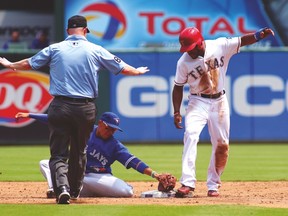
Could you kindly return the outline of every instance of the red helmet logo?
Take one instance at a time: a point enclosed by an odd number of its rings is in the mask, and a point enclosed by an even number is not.
[[[180,48],[180,52],[186,52],[191,50],[195,48],[195,46],[201,43],[204,39],[202,35],[197,28],[193,27],[188,27],[190,28],[186,28],[180,33],[179,37],[179,41],[181,46]]]

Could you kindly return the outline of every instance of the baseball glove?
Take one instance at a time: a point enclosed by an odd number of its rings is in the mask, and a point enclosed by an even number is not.
[[[162,173],[157,176],[157,180],[159,181],[158,186],[158,191],[166,192],[170,192],[169,191],[174,189],[176,185],[177,178],[171,174],[169,173]]]

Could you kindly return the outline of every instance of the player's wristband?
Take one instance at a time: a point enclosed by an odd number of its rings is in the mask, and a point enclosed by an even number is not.
[[[155,177],[156,172],[154,171],[152,171],[151,176],[152,178],[156,178]]]
[[[179,110],[178,112],[177,110],[175,113],[174,111],[174,116],[180,114]]]
[[[262,33],[265,29],[269,29],[266,27],[264,28],[263,28],[254,33],[254,37],[257,42],[263,39],[262,37],[261,39],[261,31]]]

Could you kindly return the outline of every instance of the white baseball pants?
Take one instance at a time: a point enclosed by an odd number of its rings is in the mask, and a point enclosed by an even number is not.
[[[101,174],[93,173],[87,173],[89,174],[85,174],[83,181],[83,188],[80,194],[80,197],[132,197],[133,195],[133,187],[122,180],[110,174],[106,173]],[[47,181],[49,190],[50,189],[54,189],[53,188],[50,171],[49,166],[49,160],[41,160],[39,164],[40,164],[40,170],[44,177]]]
[[[200,134],[207,123],[208,125],[208,130],[210,135],[212,147],[212,151],[208,168],[207,179],[207,184],[208,190],[217,190],[221,185],[220,177],[225,168],[228,157],[229,143],[230,117],[229,107],[226,95],[222,95],[219,99],[211,99],[203,98],[198,96],[190,95],[188,105],[186,109],[184,141],[184,146],[182,156],[182,175],[180,179],[180,183],[190,187],[195,188],[196,184],[196,171],[197,143],[198,143]]]

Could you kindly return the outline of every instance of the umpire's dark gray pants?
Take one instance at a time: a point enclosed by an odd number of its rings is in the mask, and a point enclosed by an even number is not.
[[[58,197],[61,192],[60,189],[61,186],[66,186],[71,192],[76,191],[81,187],[85,172],[85,168],[87,160],[86,157],[86,146],[91,132],[95,123],[97,111],[96,106],[94,101],[78,100],[73,100],[55,97],[51,103],[48,110],[48,122],[50,133],[49,141],[50,143],[50,153],[51,155],[49,163],[54,191]]]

